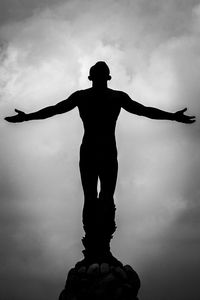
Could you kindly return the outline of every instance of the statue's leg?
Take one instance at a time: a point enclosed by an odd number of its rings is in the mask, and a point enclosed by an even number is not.
[[[114,207],[114,195],[117,179],[118,170],[118,166],[117,155],[105,155],[101,158],[101,162],[99,166],[100,189],[100,198],[102,205],[104,205],[108,207]]]
[[[85,233],[85,235],[82,240],[85,250],[83,250],[84,260],[78,263],[80,265],[89,265],[92,261],[96,261],[98,254],[97,245],[98,233],[99,229],[97,217],[98,213],[97,185],[98,179],[98,163],[97,165],[95,154],[89,151],[85,146],[81,148],[80,155],[80,160],[79,164],[82,184],[83,189],[84,193],[83,220],[83,226]]]
[[[80,265],[89,264],[93,262],[107,262],[119,265],[119,261],[113,257],[110,251],[110,241],[116,228],[115,223],[115,207],[113,198],[116,182],[118,165],[116,157],[108,156],[104,157],[103,150],[98,156],[96,152],[87,151],[89,150],[85,147],[81,149],[80,156],[80,170],[85,199],[83,214],[83,226],[85,231],[85,235],[82,240],[85,249],[83,252],[85,259],[78,264]],[[98,177],[100,178],[101,188],[99,199],[97,199],[97,183]]]
[[[112,255],[110,251],[110,242],[116,229],[115,218],[115,214],[114,193],[117,179],[118,167],[117,156],[101,156],[98,160],[98,173],[100,181],[100,192],[99,197],[96,208],[95,219],[92,229],[93,229],[93,233],[86,234],[86,237],[82,240],[87,249],[91,248],[86,246],[92,241],[93,246],[92,248],[94,253],[96,253],[100,261],[108,262],[114,265],[120,265],[121,263],[114,257]]]
[[[116,157],[106,157],[101,160],[101,164],[99,166],[100,189],[100,197],[102,202],[105,202],[106,205],[111,206],[114,204],[114,194],[116,185],[118,170],[118,162]]]
[[[97,189],[98,173],[97,166],[95,162],[95,158],[93,157],[92,153],[89,153],[83,149],[80,153],[80,160],[79,164],[80,170],[81,180],[84,193],[84,197],[83,216],[83,222],[84,228],[90,226],[90,224],[93,220],[95,216],[94,217],[94,212],[96,207],[97,199]]]
[[[106,231],[111,240],[112,237],[113,232],[114,234],[116,228],[115,221],[115,213],[114,194],[116,185],[118,169],[118,164],[117,157],[115,156],[106,157],[108,156],[104,157],[103,158],[99,167],[100,188],[99,201],[99,207],[102,213],[104,221],[104,226],[106,227]]]

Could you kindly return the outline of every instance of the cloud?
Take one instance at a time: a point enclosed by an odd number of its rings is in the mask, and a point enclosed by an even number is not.
[[[199,1],[77,1],[53,1],[11,1],[1,2],[0,16],[1,22],[0,34],[1,46],[0,95],[1,119],[0,123],[1,147],[1,238],[4,242],[1,249],[4,277],[13,284],[13,295],[6,282],[2,296],[12,298],[14,293],[20,300],[24,299],[17,286],[22,286],[26,282],[26,292],[37,291],[38,298],[48,299],[60,291],[60,283],[66,274],[66,267],[70,267],[81,255],[81,213],[83,197],[78,170],[78,150],[82,134],[82,127],[76,111],[47,120],[13,125],[4,122],[3,117],[12,113],[15,107],[27,112],[36,110],[64,99],[72,92],[90,86],[87,79],[89,67],[98,60],[105,60],[110,66],[112,78],[111,87],[124,90],[134,99],[148,106],[152,106],[171,111],[188,107],[188,114],[198,114],[200,109],[198,99],[199,91]],[[177,273],[173,270],[173,275],[165,269],[166,275],[161,276],[159,283],[167,293],[168,289],[163,282],[184,282],[183,278],[179,280],[181,265],[185,261],[183,269],[191,274],[193,268],[188,266],[192,255],[195,275],[199,245],[198,233],[193,226],[198,226],[199,168],[199,123],[189,126],[166,121],[154,121],[134,116],[122,111],[117,129],[117,138],[119,149],[119,174],[116,192],[118,230],[112,244],[115,253],[125,262],[133,264],[144,279],[144,287],[142,297],[150,299],[161,298],[163,290],[149,285],[158,280],[159,266],[163,260],[173,268],[172,264],[179,267]],[[175,298],[183,300],[187,297],[180,293],[179,287],[174,288]],[[192,281],[187,285],[191,297]],[[50,292],[45,292],[43,285],[44,281]],[[14,276],[19,276],[18,283],[14,284]]]

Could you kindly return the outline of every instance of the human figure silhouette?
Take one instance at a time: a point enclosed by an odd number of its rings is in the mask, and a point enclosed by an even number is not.
[[[38,111],[27,114],[22,111],[15,109],[16,115],[4,118],[9,122],[15,123],[20,122],[39,119],[45,119],[55,115],[64,113],[78,107],[80,116],[83,122],[84,130],[84,134],[80,150],[80,170],[83,189],[84,193],[83,224],[86,226],[91,220],[96,204],[98,198],[104,208],[104,213],[113,216],[115,208],[113,196],[116,184],[118,167],[117,154],[117,150],[115,138],[115,132],[116,122],[122,108],[130,113],[154,119],[175,121],[189,124],[195,122],[195,117],[183,114],[188,109],[186,108],[174,113],[168,112],[152,107],[147,107],[133,100],[124,92],[108,88],[107,83],[111,78],[109,68],[105,62],[100,61],[91,67],[88,78],[92,83],[92,87],[84,90],[79,90],[75,92],[66,99],[54,105],[46,107]],[[99,198],[97,194],[97,187],[98,177],[101,185]]]

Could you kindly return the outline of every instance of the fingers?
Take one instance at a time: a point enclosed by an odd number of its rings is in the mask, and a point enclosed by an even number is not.
[[[192,119],[188,118],[188,119],[183,122],[186,123],[191,124],[195,122],[197,121],[194,119]]]
[[[195,122],[196,121],[195,117],[196,118],[195,116],[191,116],[185,115],[184,116],[183,111],[187,110],[185,109],[184,109],[180,111],[179,112],[178,116],[177,121],[180,122],[188,124],[191,124]]]
[[[190,123],[194,123],[196,121],[195,116],[188,116],[188,121],[189,119]]]
[[[177,113],[178,119],[178,121],[184,123],[190,124],[195,122],[196,121],[195,118],[197,117],[193,116],[189,116],[184,114],[185,111],[186,113],[187,109],[188,108],[185,108],[177,112],[178,114]]]
[[[16,116],[5,117],[4,120],[8,121],[6,122],[14,123],[23,122],[24,121],[19,115],[15,115]]]
[[[187,123],[194,123],[196,121],[195,116],[186,116],[187,118]]]
[[[15,109],[15,113],[16,112],[19,114],[26,114],[22,111],[17,109]]]
[[[188,110],[186,109],[188,108],[183,108],[185,109],[183,109],[179,111],[183,113]]]
[[[4,120],[6,120],[8,122],[14,123],[15,121],[11,118],[13,117],[5,117]]]
[[[184,109],[176,111],[176,114],[179,115],[183,115],[186,110],[187,112],[187,108],[184,108]]]
[[[17,109],[15,109],[15,112],[19,113],[23,112]]]

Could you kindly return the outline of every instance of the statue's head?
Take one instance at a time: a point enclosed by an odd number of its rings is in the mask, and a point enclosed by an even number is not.
[[[100,61],[98,62],[90,68],[88,79],[91,81],[107,81],[111,79],[110,72],[108,65],[103,61]]]

